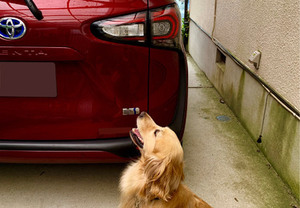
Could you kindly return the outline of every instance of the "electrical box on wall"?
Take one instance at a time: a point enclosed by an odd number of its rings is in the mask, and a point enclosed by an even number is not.
[[[261,52],[259,51],[254,51],[251,55],[249,59],[249,61],[251,64],[252,62],[254,66],[256,69],[260,69],[259,68],[261,57]]]

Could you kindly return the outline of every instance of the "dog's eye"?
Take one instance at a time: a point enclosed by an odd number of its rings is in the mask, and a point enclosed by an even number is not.
[[[160,131],[159,129],[158,129],[157,128],[154,132],[155,138],[157,135]]]

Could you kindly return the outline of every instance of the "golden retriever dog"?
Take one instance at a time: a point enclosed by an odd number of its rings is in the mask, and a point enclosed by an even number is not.
[[[184,178],[183,169],[183,149],[176,135],[170,128],[158,126],[147,113],[143,112],[137,117],[137,128],[132,129],[130,132],[130,136],[135,145],[138,147],[141,153],[141,157],[136,161],[130,164],[123,172],[120,182],[120,188],[121,196],[119,208],[208,208],[212,207],[205,202],[189,190],[182,182]]]

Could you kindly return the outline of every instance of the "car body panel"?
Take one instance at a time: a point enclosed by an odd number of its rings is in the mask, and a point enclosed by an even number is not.
[[[164,126],[168,126],[173,121],[177,103],[178,98],[179,78],[179,56],[177,52],[173,51],[157,49],[152,48],[150,51],[151,56],[150,60],[149,87],[149,112],[155,121],[159,121],[159,125]]]
[[[113,2],[77,1],[64,1],[56,0],[51,2],[40,1],[34,1],[43,13],[44,18],[41,22],[34,19],[26,6],[15,4],[6,4],[5,10],[5,16],[16,16],[24,21],[27,27],[27,32],[22,39],[12,41],[0,40],[0,61],[50,61],[55,63],[56,71],[57,98],[0,97],[0,138],[8,140],[58,140],[103,138],[125,136],[135,123],[135,119],[122,116],[122,108],[137,107],[147,112],[148,76],[148,57],[149,49],[145,47],[114,43],[100,40],[96,38],[91,34],[89,26],[94,20],[146,8],[148,6],[142,1],[131,1],[135,6],[130,8],[122,1]],[[4,6],[5,2],[0,2]]]
[[[109,162],[124,162],[139,154],[128,136],[129,130],[136,125],[136,115],[123,115],[123,108],[139,108],[140,111],[148,111],[160,126],[171,126],[181,140],[185,122],[187,99],[187,68],[183,46],[173,49],[158,47],[152,47],[150,43],[140,44],[121,43],[97,38],[92,33],[90,27],[92,23],[96,21],[151,9],[174,3],[170,0],[98,0],[77,1],[73,0],[54,0],[50,1],[34,0],[37,7],[42,11],[44,17],[40,22],[35,18],[26,6],[23,0],[12,0],[4,1],[0,0],[0,17],[16,17],[26,24],[26,34],[20,39],[9,41],[0,38],[0,62],[9,63],[34,63],[45,62],[55,64],[56,83],[57,96],[0,96],[0,162],[41,163],[39,162],[54,163]],[[0,69],[0,79],[7,79]]]

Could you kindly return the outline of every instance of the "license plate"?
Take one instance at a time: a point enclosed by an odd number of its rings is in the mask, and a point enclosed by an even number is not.
[[[56,75],[55,64],[51,62],[0,62],[0,96],[3,97],[57,97],[56,80]]]

